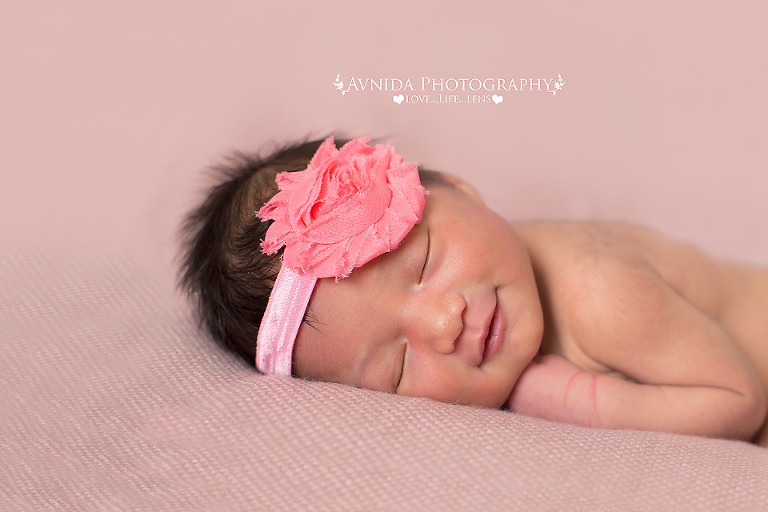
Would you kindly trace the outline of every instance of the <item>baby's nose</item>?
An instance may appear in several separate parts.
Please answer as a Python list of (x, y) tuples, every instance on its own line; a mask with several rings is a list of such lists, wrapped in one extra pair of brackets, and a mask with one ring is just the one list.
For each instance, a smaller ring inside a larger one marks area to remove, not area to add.
[(466, 302), (461, 295), (451, 292), (431, 299), (419, 305), (412, 316), (411, 322), (413, 327), (412, 342), (426, 344), (441, 354), (448, 354), (454, 351), (456, 341), (461, 333), (463, 328), (462, 314), (466, 306)]

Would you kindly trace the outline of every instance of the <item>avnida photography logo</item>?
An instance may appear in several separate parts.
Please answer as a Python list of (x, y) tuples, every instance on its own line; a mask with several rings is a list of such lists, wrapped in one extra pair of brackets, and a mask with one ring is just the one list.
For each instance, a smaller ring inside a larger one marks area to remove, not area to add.
[(395, 93), (391, 98), (393, 102), (399, 105), (404, 103), (473, 104), (501, 104), (504, 100), (504, 94), (530, 93), (541, 92), (550, 93), (554, 96), (563, 89), (565, 82), (559, 73), (556, 78), (435, 78), (423, 76), (418, 80), (394, 78), (356, 78), (352, 75), (346, 83), (338, 73), (333, 84), (342, 95), (349, 93)]

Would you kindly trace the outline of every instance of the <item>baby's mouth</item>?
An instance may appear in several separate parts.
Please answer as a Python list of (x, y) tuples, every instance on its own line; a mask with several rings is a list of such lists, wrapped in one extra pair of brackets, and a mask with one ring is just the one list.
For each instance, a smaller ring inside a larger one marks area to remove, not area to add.
[(482, 356), (482, 362), (486, 361), (498, 351), (504, 327), (504, 318), (497, 298), (494, 313), (490, 321), (488, 328), (488, 333), (485, 339), (483, 355)]

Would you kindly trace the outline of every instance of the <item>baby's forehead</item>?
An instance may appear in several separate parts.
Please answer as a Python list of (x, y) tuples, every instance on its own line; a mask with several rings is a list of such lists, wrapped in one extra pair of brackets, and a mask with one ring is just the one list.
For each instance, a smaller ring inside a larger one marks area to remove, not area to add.
[(448, 182), (436, 183), (426, 186), (428, 193), (425, 198), (425, 206), (422, 212), (421, 219), (411, 230), (394, 251), (399, 251), (408, 245), (408, 239), (418, 237), (418, 233), (429, 229), (434, 234), (443, 231), (451, 222), (447, 215), (454, 211), (458, 211), (460, 203), (468, 198), (463, 192)]
[(425, 207), (422, 213), (422, 223), (427, 220), (436, 216), (441, 216), (459, 211), (464, 204), (468, 201), (475, 202), (475, 199), (459, 187), (447, 181), (445, 182), (439, 182), (425, 186), (428, 192), (425, 198)]

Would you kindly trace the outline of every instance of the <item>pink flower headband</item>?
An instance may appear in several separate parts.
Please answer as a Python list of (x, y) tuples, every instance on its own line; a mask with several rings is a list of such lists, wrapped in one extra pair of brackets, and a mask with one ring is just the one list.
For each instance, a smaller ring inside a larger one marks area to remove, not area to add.
[(305, 171), (279, 173), (276, 178), (280, 191), (255, 214), (262, 220), (273, 220), (261, 245), (264, 254), (274, 254), (285, 244), (282, 265), (272, 291), (258, 334), (255, 366), (263, 373), (290, 376), (294, 342), (317, 279), (331, 277), (338, 279), (347, 277), (351, 271), (384, 253), (395, 249), (415, 225), (420, 222), (427, 191), (421, 186), (416, 163), (404, 163), (391, 144), (368, 146), (369, 137), (361, 137), (348, 142), (339, 150), (335, 146), (332, 136), (321, 144)]

